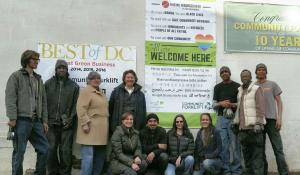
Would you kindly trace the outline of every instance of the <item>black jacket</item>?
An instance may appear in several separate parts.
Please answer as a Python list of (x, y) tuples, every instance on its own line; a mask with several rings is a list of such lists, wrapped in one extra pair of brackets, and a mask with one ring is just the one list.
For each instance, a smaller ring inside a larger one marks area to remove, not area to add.
[[(109, 104), (109, 109), (110, 119), (109, 117), (110, 123), (110, 131), (111, 135), (114, 132), (115, 128), (121, 124), (120, 118), (123, 113), (123, 109), (124, 99), (125, 93), (128, 93), (125, 88), (124, 84), (120, 85), (114, 89), (110, 97)], [(133, 113), (134, 117), (134, 128), (138, 130), (139, 131), (145, 126), (146, 120), (146, 105), (144, 93), (141, 90), (141, 86), (137, 84), (134, 85), (134, 90), (132, 93), (130, 98), (132, 98), (135, 102), (135, 112)]]
[(79, 92), (79, 87), (75, 82), (68, 78), (64, 80), (62, 84), (61, 84), (56, 76), (53, 76), (53, 77), (46, 81), (45, 86), (47, 96), (48, 118), (48, 123), (51, 125), (60, 125), (64, 122), (62, 120), (72, 126), (72, 122), (76, 119), (76, 105)]
[(157, 126), (156, 129), (153, 130), (148, 127), (144, 127), (140, 132), (140, 138), (142, 146), (142, 149), (143, 153), (148, 155), (149, 153), (154, 152), (155, 156), (160, 156), (158, 155), (164, 151), (164, 150), (158, 148), (158, 144), (167, 144), (167, 138), (166, 131), (164, 128)]
[(188, 156), (189, 155), (193, 155), (194, 151), (194, 140), (193, 135), (189, 132), (184, 132), (182, 136), (178, 137), (177, 137), (175, 128), (168, 131), (167, 136), (168, 139), (167, 140), (169, 158), (169, 162), (175, 164), (176, 160), (180, 155), (182, 159)]

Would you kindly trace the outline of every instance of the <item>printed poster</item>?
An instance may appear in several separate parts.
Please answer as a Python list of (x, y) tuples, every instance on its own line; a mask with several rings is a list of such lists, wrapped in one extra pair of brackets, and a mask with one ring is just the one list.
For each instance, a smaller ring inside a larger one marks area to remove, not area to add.
[(42, 76), (44, 82), (55, 74), (55, 64), (58, 59), (64, 59), (68, 64), (70, 78), (76, 82), (81, 88), (86, 86), (86, 78), (89, 72), (93, 71), (97, 71), (101, 76), (102, 81), (100, 86), (105, 94), (109, 98), (112, 91), (115, 87), (122, 83), (122, 76), (124, 71), (130, 69), (136, 70), (136, 46), (107, 46), (92, 44), (67, 44), (45, 43), (38, 43), (38, 51), (40, 54), (40, 58), (41, 60), (38, 66), (38, 71)]
[(156, 112), (159, 116), (161, 125), (167, 127), (171, 126), (175, 115), (181, 113), (185, 115), (191, 127), (199, 127), (199, 114), (205, 112), (213, 113), (212, 105), (213, 93), (213, 88), (216, 82), (216, 18), (215, 1), (183, 0), (152, 0), (146, 2), (146, 41), (145, 45), (146, 49), (145, 82), (145, 93), (147, 101), (147, 113)]

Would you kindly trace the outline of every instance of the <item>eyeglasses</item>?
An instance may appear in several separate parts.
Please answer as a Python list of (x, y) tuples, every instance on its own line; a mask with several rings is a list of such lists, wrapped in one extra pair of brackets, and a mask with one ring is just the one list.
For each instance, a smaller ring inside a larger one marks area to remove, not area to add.
[(93, 78), (90, 80), (101, 80), (101, 78), (99, 77), (95, 77), (97, 78)]
[(183, 121), (176, 121), (176, 123), (183, 123)]
[(40, 62), (40, 59), (38, 58), (32, 58), (32, 60), (39, 62)]

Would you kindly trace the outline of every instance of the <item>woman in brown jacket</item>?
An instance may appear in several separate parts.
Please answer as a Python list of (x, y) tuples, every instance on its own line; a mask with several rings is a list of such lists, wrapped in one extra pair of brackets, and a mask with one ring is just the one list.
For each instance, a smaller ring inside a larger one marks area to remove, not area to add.
[(81, 144), (81, 155), (82, 159), (81, 166), (81, 175), (88, 175), (101, 174), (102, 169), (105, 158), (106, 147), (108, 138), (108, 115), (108, 103), (105, 95), (101, 91), (99, 87), (101, 80), (100, 75), (96, 72), (89, 72), (87, 79), (87, 87), (81, 90), (77, 103), (78, 126), (77, 131), (77, 143)]

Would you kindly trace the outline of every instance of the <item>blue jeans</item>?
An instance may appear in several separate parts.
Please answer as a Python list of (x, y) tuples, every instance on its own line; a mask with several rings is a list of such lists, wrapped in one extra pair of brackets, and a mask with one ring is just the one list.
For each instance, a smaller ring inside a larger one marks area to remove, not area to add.
[(45, 175), (46, 173), (46, 165), (48, 150), (49, 145), (45, 134), (44, 129), (42, 122), (38, 119), (36, 119), (32, 120), (31, 118), (27, 117), (18, 117), (16, 124), (15, 131), (16, 137), (13, 143), (14, 146), (12, 158), (12, 175), (22, 175), (23, 173), (23, 164), (24, 156), (26, 149), (28, 140), (32, 144), (37, 154), (36, 167), (34, 174), (37, 175)]
[(220, 173), (220, 172), (222, 168), (222, 163), (220, 159), (206, 159), (201, 163), (200, 164), (200, 169), (199, 171), (195, 171), (194, 174), (195, 175), (200, 175), (211, 174), (215, 174), (213, 175)]
[(81, 159), (82, 157), (81, 166), (81, 175), (100, 175), (102, 171), (106, 156), (105, 157), (106, 149), (106, 145), (82, 145), (81, 148)]
[[(194, 160), (193, 156), (190, 155), (188, 156), (181, 161), (183, 162), (184, 160), (184, 166), (182, 175), (191, 175), (193, 170)], [(168, 163), (167, 168), (165, 171), (165, 175), (175, 175), (176, 169), (175, 165), (171, 163)]]
[(236, 136), (231, 129), (231, 126), (232, 120), (226, 118), (222, 116), (218, 116), (217, 118), (217, 122), (216, 127), (219, 131), (221, 136), (222, 142), (222, 147), (221, 158), (223, 166), (224, 174), (240, 175), (242, 173), (241, 166), (241, 151), (240, 144)]

